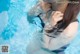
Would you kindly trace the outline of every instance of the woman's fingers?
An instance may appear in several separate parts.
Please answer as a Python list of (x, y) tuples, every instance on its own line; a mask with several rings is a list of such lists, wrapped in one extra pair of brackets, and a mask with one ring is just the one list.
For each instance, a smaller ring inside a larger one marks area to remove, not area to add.
[(60, 11), (56, 11), (52, 13), (52, 21), (58, 22), (59, 21), (63, 19), (63, 13), (60, 12)]
[(57, 22), (63, 19), (63, 13), (62, 13), (59, 11), (53, 11), (51, 17), (51, 22), (50, 20), (51, 25), (53, 25), (57, 24)]
[(63, 13), (62, 13), (59, 11), (55, 11), (52, 16), (53, 17), (63, 17)]
[(59, 21), (63, 19), (63, 17), (59, 17), (58, 19)]

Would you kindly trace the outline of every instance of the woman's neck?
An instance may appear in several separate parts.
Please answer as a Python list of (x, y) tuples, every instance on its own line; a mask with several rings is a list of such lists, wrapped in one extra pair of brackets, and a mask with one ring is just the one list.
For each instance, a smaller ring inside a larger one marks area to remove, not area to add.
[(68, 3), (68, 1), (65, 1), (65, 3), (63, 3), (59, 6), (57, 10), (62, 12), (63, 13), (64, 13), (67, 7)]

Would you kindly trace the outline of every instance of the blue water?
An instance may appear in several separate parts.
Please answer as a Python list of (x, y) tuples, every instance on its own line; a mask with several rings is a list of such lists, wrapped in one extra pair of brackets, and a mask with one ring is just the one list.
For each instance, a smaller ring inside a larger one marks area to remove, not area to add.
[[(38, 0), (1, 0), (0, 3), (0, 46), (3, 45), (8, 45), (9, 47), (9, 54), (27, 54), (26, 48), (29, 42), (33, 37), (34, 39), (34, 32), (39, 31), (41, 31), (41, 24), (40, 26), (41, 21), (38, 19), (40, 18), (34, 17), (33, 18), (28, 16), (27, 13), (30, 9), (32, 6), (36, 5), (37, 1)], [(75, 54), (79, 54), (80, 52), (80, 35), (79, 37), (80, 27), (78, 33), (78, 34), (74, 40), (69, 47), (65, 50), (66, 54), (72, 54), (70, 53)], [(80, 15), (78, 15), (78, 18), (80, 22)], [(1, 51), (0, 54), (2, 54)], [(1, 50), (1, 46), (0, 48)], [(73, 50), (74, 48), (74, 52)]]

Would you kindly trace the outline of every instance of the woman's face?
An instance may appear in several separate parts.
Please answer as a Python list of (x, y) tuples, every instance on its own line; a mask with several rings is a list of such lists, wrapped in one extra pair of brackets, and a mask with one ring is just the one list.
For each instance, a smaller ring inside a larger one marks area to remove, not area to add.
[(60, 1), (61, 0), (42, 0), (45, 2), (52, 3)]
[(57, 7), (61, 4), (57, 4), (57, 2), (60, 0), (43, 0), (43, 1), (48, 3), (51, 4), (52, 10), (55, 10), (53, 11), (57, 10)]
[(43, 1), (51, 4), (52, 8), (54, 11), (58, 9), (57, 8), (61, 6), (63, 3), (61, 2), (65, 1), (69, 1), (67, 0), (43, 0)]
[(44, 2), (51, 3), (55, 3), (56, 1), (56, 3), (64, 1), (69, 1), (67, 0), (43, 0)]

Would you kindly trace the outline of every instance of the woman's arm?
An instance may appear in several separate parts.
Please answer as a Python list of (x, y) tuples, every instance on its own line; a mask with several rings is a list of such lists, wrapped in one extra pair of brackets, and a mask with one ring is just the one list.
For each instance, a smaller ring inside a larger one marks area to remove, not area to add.
[(61, 47), (66, 45), (70, 43), (76, 35), (75, 35), (77, 31), (78, 27), (78, 22), (74, 22), (70, 24), (63, 32), (64, 33), (61, 33), (59, 37), (55, 38), (52, 38), (45, 35), (44, 38), (44, 44), (43, 44), (45, 48), (49, 49), (50, 50), (55, 50), (60, 48)]

